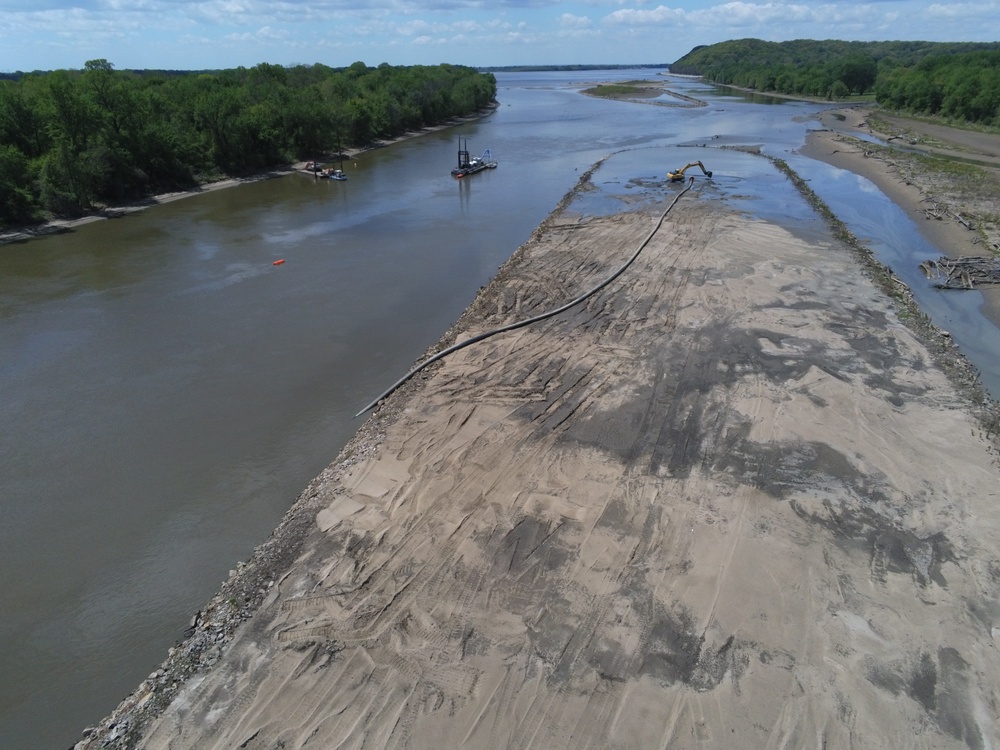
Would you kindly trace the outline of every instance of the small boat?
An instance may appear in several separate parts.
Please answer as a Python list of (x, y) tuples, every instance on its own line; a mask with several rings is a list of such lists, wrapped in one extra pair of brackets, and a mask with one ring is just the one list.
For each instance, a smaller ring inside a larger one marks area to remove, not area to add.
[(494, 160), (490, 149), (486, 149), (480, 157), (470, 157), (467, 147), (462, 148), (460, 143), (460, 148), (458, 152), (458, 166), (450, 171), (453, 177), (460, 178), (487, 169), (494, 169), (498, 166), (498, 162)]
[(314, 161), (305, 162), (304, 170), (306, 173), (311, 174), (320, 179), (331, 179), (345, 182), (348, 178), (343, 170), (343, 155), (341, 152), (341, 161), (340, 168), (325, 167), (318, 162)]
[(334, 180), (341, 181), (345, 181), (348, 179), (346, 175), (343, 171), (343, 166), (344, 154), (342, 149), (338, 144), (338, 152), (340, 160), (340, 168), (323, 170), (327, 173), (326, 176)]
[(318, 172), (317, 176), (322, 179), (331, 179), (341, 181), (347, 180), (348, 178), (341, 169), (326, 168)]

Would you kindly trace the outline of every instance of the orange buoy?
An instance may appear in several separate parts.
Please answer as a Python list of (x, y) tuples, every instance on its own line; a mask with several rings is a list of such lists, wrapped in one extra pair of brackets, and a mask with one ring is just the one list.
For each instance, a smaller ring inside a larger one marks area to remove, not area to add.
[(280, 260), (275, 260), (273, 263), (274, 266), (280, 265), (285, 263), (285, 260), (283, 259), (278, 259)]

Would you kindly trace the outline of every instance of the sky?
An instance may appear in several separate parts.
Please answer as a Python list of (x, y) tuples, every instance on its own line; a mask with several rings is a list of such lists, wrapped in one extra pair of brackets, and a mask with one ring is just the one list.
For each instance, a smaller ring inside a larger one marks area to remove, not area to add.
[(265, 62), (278, 65), (315, 64), (344, 67), (354, 63), (404, 65), (451, 63), (474, 66), (533, 64), (632, 64), (671, 63), (699, 45), (750, 37), (773, 41), (800, 39), (961, 41), (1000, 41), (1000, 0), (809, 0), (781, 1), (655, 0), (0, 0), (0, 72), (83, 68), (88, 60), (105, 59), (117, 69), (195, 70), (246, 67)]

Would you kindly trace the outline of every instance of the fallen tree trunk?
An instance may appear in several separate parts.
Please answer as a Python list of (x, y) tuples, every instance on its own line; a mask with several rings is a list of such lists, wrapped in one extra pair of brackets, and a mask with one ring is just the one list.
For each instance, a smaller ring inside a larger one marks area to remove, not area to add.
[(937, 288), (966, 290), (986, 285), (1000, 284), (1000, 258), (993, 256), (974, 256), (972, 257), (952, 258), (942, 257), (936, 260), (928, 260), (921, 263), (920, 267), (926, 277), (935, 281)]

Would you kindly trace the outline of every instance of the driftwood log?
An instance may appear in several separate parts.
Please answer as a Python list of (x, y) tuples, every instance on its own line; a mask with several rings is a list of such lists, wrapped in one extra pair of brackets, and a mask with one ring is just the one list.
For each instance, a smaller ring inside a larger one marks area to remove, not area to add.
[(942, 257), (936, 260), (928, 260), (921, 263), (920, 268), (927, 278), (934, 280), (936, 288), (966, 290), (988, 285), (1000, 284), (1000, 257), (992, 256), (974, 256), (970, 257), (952, 258)]
[(965, 219), (959, 214), (952, 212), (952, 214), (957, 221), (961, 224), (968, 230), (974, 230), (974, 226), (970, 222)]

